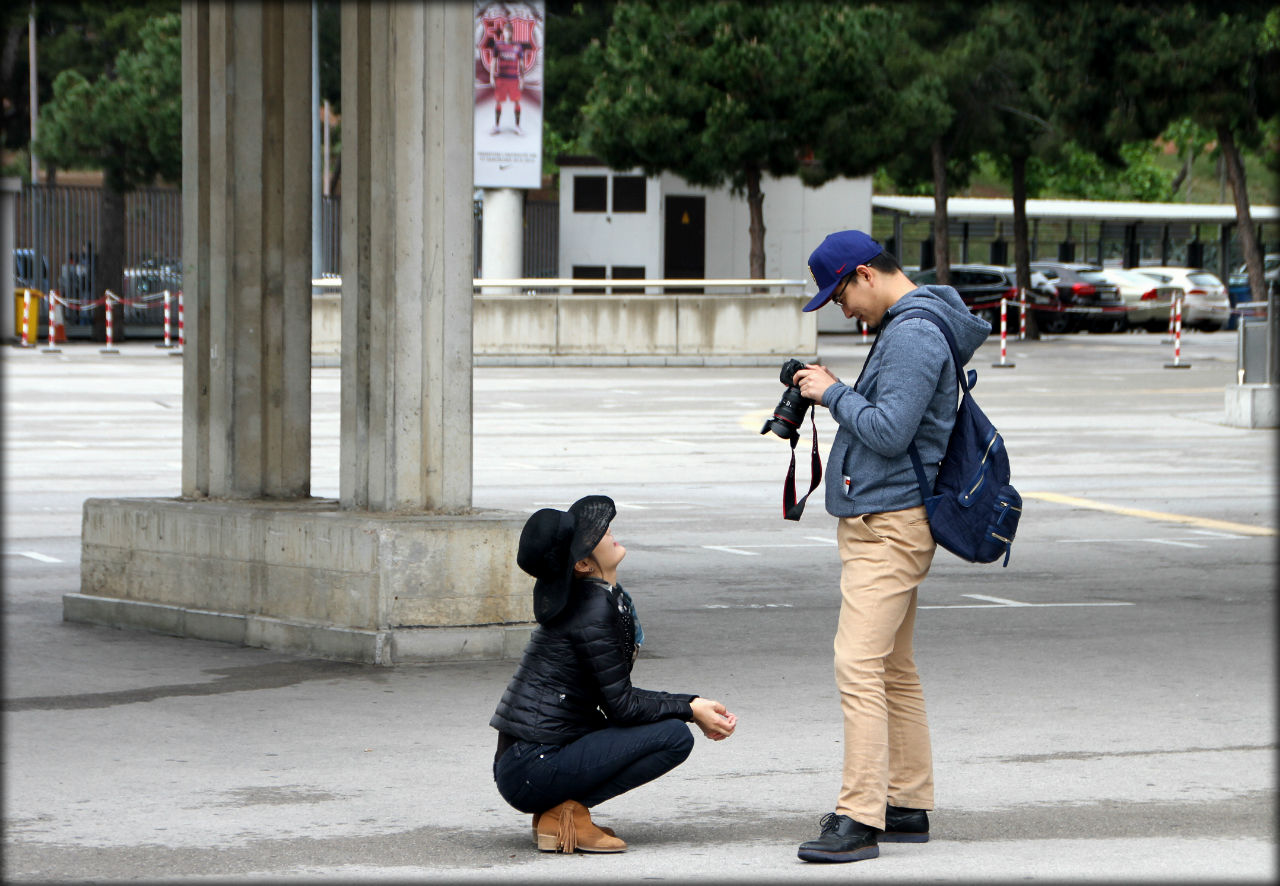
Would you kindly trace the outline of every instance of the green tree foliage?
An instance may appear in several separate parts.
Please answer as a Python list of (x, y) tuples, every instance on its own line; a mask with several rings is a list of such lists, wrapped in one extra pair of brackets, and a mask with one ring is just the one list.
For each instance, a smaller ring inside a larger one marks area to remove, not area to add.
[(1168, 198), (1173, 200), (1184, 186), (1189, 195), (1193, 164), (1197, 158), (1214, 144), (1214, 133), (1189, 118), (1183, 118), (1170, 124), (1162, 135), (1162, 139), (1175, 145), (1179, 156), (1183, 158), (1183, 165), (1170, 184)]
[[(42, 0), (35, 4), (37, 39), (38, 102), (42, 105), (53, 95), (53, 82), (60, 73), (73, 69), (91, 81), (104, 72), (112, 73), (119, 50), (135, 45), (145, 24), (156, 16), (179, 12), (179, 0), (135, 0), (125, 4), (114, 2), (63, 2)], [(0, 92), (6, 99), (0, 106), (0, 146), (10, 149), (25, 147), (29, 142), (28, 17), (33, 5), (20, 2), (5, 4), (0, 20), (5, 40), (0, 55)]]
[(641, 167), (648, 175), (671, 170), (692, 183), (708, 186), (727, 185), (746, 196), (749, 218), (751, 277), (765, 276), (762, 176), (798, 176), (815, 185), (838, 175), (866, 175), (894, 154), (913, 121), (947, 110), (930, 98), (938, 92), (936, 82), (914, 80), (903, 57), (905, 46), (898, 14), (883, 7), (799, 2), (738, 2), (727, 0), (689, 2), (619, 2), (606, 42), (591, 46), (586, 63), (597, 73), (583, 113), (585, 144), (614, 168)]
[(1015, 222), (1015, 241), (1025, 242), (1025, 195), (1019, 183), (1022, 168), (1048, 130), (1045, 101), (1035, 85), (1042, 46), (1035, 33), (1034, 14), (1026, 5), (1014, 2), (988, 2), (978, 6), (965, 2), (919, 2), (896, 5), (903, 12), (910, 41), (909, 60), (917, 76), (940, 84), (943, 111), (929, 115), (914, 128), (915, 139), (885, 168), (892, 180), (916, 191), (924, 191), (928, 182), (935, 200), (933, 242), (938, 281), (948, 281), (950, 257), (947, 204), (951, 191), (965, 186), (985, 152), (1009, 158), (1015, 183), (1015, 204), (1023, 206), (1023, 222)]
[(606, 42), (616, 0), (604, 2), (583, 2), (579, 0), (546, 0), (546, 52), (544, 56), (543, 127), (544, 149), (543, 173), (554, 174), (559, 170), (555, 158), (562, 154), (583, 154), (587, 150), (582, 141), (584, 123), (583, 110), (597, 72), (588, 59), (588, 50), (594, 46), (597, 50)]
[[(1028, 194), (1028, 169), (1035, 157), (1058, 151), (1059, 143), (1048, 120), (1050, 108), (1040, 83), (1042, 49), (1038, 38), (1034, 5), (1015, 1), (988, 3), (983, 7), (978, 25), (982, 38), (979, 45), (986, 58), (979, 56), (979, 82), (975, 94), (967, 101), (979, 124), (974, 127), (1008, 165), (1014, 213), (1015, 264), (1018, 286), (1030, 286), (1030, 248), (1026, 206)], [(981, 146), (977, 139), (966, 143), (967, 162), (974, 162)], [(1028, 332), (1034, 339), (1040, 335), (1037, 315), (1027, 317)]]
[(1249, 0), (1225, 0), (1215, 3), (1154, 3), (1116, 4), (1094, 0), (1057, 7), (1045, 13), (1044, 36), (1054, 45), (1070, 46), (1072, 51), (1054, 53), (1047, 58), (1048, 83), (1061, 125), (1077, 142), (1117, 165), (1123, 165), (1122, 145), (1154, 138), (1185, 117), (1215, 134), (1236, 203), (1239, 232), (1255, 300), (1264, 297), (1261, 258), (1251, 217), (1241, 149), (1258, 148), (1280, 109), (1280, 52), (1269, 30), (1276, 21), (1272, 4)]
[(121, 293), (123, 277), (124, 194), (159, 177), (175, 183), (181, 180), (181, 19), (174, 13), (149, 19), (138, 34), (136, 48), (120, 49), (110, 67), (91, 80), (75, 68), (62, 71), (55, 80), (53, 99), (41, 109), (37, 154), (62, 167), (102, 169), (105, 177), (99, 224), (98, 279), (103, 287)]
[[(1075, 142), (1069, 141), (1057, 146), (1050, 152), (1028, 157), (1026, 177), (1028, 196), (1063, 198), (1149, 202), (1165, 201), (1171, 194), (1173, 177), (1154, 161), (1160, 149), (1156, 143), (1147, 141), (1126, 143), (1118, 148), (1119, 166), (1107, 163), (1098, 155), (1085, 149)], [(996, 169), (1005, 177), (1011, 177), (1009, 158), (1005, 155), (993, 157)]]
[(103, 169), (105, 187), (123, 193), (153, 181), (158, 176), (176, 184), (181, 179), (181, 22), (177, 13), (148, 20), (138, 36), (139, 48), (120, 50), (110, 70), (90, 80), (75, 68), (65, 70), (55, 79), (53, 99), (41, 109), (37, 154), (63, 167)]
[(947, 103), (945, 85), (937, 72), (922, 70), (922, 50), (910, 39), (908, 11), (904, 6), (818, 3), (794, 9), (801, 35), (798, 47), (775, 47), (779, 53), (800, 53), (800, 63), (795, 72), (795, 101), (788, 113), (792, 116), (798, 141), (804, 145), (798, 175), (808, 184), (817, 185), (837, 175), (860, 176), (872, 174), (887, 164), (893, 167), (920, 145), (920, 127), (945, 126), (954, 118), (954, 109)]

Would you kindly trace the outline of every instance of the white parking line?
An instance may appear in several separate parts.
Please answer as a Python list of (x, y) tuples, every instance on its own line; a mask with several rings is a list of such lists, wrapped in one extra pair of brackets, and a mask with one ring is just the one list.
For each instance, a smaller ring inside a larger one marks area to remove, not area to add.
[[(1093, 539), (1058, 539), (1058, 543), (1076, 543), (1093, 544), (1109, 542), (1113, 543), (1138, 542), (1203, 549), (1208, 546), (1199, 543), (1159, 538), (1097, 538)], [(1237, 538), (1243, 538), (1243, 536), (1233, 536)]]
[(994, 603), (1010, 606), (1028, 606), (1032, 604), (991, 596), (978, 594), (965, 594), (964, 596), (973, 599), (983, 600)]
[[(1058, 539), (1058, 543), (1086, 543), (1091, 544), (1107, 542), (1138, 542), (1204, 549), (1207, 545), (1175, 538), (1160, 537), (1117, 538), (1112, 537), (1095, 539)], [(1206, 539), (1245, 540), (1249, 537), (1239, 534), (1207, 529), (1190, 529), (1186, 532)]]
[(727, 553), (746, 556), (759, 556), (755, 552), (743, 550), (736, 548), (726, 546), (702, 545), (704, 549), (721, 551)]
[(705, 549), (746, 556), (759, 556), (755, 549), (804, 548), (820, 547), (827, 544), (827, 540), (819, 540), (823, 544), (802, 544), (798, 543), (786, 544), (770, 544), (731, 546), (709, 545), (700, 546)]
[(18, 552), (4, 552), (9, 555), (23, 556), (40, 562), (51, 563), (59, 563), (64, 562), (60, 559), (56, 558), (33, 551), (20, 551)]
[(955, 604), (921, 605), (917, 609), (990, 608), (1040, 608), (1132, 606), (1137, 604), (1130, 602), (1111, 601), (1097, 602), (1035, 603), (1031, 603), (978, 594), (964, 594), (960, 596), (989, 602), (974, 604)]
[(756, 609), (779, 608), (793, 608), (793, 604), (785, 603), (752, 603), (750, 604), (703, 604), (702, 608), (711, 609)]

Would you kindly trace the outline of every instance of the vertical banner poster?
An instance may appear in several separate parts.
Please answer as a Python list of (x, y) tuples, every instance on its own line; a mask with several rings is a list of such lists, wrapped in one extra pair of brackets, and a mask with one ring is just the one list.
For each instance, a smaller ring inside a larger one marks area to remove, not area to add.
[(545, 3), (541, 0), (529, 3), (510, 3), (476, 0), (474, 35), (474, 185), (482, 188), (537, 188), (541, 186)]

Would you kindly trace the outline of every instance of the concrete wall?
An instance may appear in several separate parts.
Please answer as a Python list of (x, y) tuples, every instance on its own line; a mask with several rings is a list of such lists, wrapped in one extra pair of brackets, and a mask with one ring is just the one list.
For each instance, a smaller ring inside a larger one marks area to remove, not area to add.
[(374, 513), (339, 509), (334, 501), (316, 499), (274, 502), (90, 499), (85, 502), (82, 529), (81, 591), (64, 603), (69, 620), (147, 628), (161, 632), (382, 664), (412, 659), (501, 658), (512, 653), (508, 646), (527, 635), (532, 619), (532, 581), (514, 562), (523, 515), (477, 511), (462, 515)]
[(18, 177), (0, 177), (0, 285), (0, 291), (3, 295), (0, 305), (0, 341), (8, 342), (20, 333), (15, 316), (15, 309), (9, 293), (15, 291), (12, 282), (16, 274), (14, 254), (16, 243), (16, 206), (22, 183)]
[[(579, 293), (552, 295), (504, 294), (475, 296), (473, 307), (473, 344), (476, 363), (556, 362), (560, 363), (610, 361), (674, 365), (716, 363), (769, 364), (789, 356), (803, 358), (816, 356), (817, 334), (815, 315), (801, 312), (807, 296), (770, 293), (729, 292), (701, 294), (617, 294)], [(338, 360), (339, 310), (335, 296), (315, 296), (313, 327), (313, 358), (319, 366)]]

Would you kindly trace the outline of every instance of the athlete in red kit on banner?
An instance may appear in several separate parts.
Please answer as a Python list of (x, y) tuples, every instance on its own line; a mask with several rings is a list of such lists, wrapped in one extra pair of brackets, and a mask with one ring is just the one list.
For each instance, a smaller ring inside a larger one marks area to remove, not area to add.
[(499, 134), (503, 103), (509, 101), (514, 102), (514, 130), (517, 135), (524, 135), (520, 125), (521, 107), (520, 100), (524, 82), (524, 64), (525, 44), (513, 41), (512, 24), (508, 21), (502, 25), (502, 40), (490, 39), (489, 45), (493, 54), (490, 69), (490, 82), (494, 89), (495, 107), (495, 123), (490, 135)]

